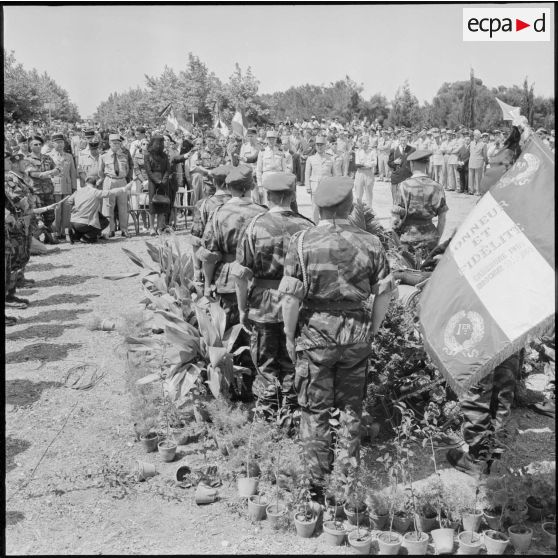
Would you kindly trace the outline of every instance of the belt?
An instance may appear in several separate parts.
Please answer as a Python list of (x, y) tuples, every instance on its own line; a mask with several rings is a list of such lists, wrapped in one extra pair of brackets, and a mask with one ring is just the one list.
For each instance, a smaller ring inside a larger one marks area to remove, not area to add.
[(272, 279), (254, 278), (253, 281), (253, 285), (258, 287), (277, 290), (281, 281), (280, 279)]
[(430, 219), (408, 218), (407, 218), (403, 221), (403, 225), (421, 225), (428, 224), (432, 223), (432, 220)]
[(230, 263), (235, 261), (236, 259), (236, 255), (234, 254), (223, 254), (222, 257), (222, 262), (226, 263)]
[(317, 302), (307, 301), (304, 302), (303, 309), (311, 311), (321, 311), (325, 312), (336, 311), (364, 310), (364, 301), (351, 301), (347, 300), (345, 301), (315, 301)]

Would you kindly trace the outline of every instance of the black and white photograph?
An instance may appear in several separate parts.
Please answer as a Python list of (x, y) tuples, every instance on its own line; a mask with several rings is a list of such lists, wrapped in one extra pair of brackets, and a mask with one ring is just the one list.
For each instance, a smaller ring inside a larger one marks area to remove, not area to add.
[(3, 2), (5, 243), (5, 555), (314, 555), (556, 554), (555, 389), (555, 4), (534, 2), (270, 2)]

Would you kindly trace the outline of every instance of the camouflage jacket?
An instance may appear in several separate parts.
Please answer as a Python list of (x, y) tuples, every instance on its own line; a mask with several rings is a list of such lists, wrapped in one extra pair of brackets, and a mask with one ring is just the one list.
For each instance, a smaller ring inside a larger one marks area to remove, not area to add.
[(224, 192), (221, 194), (215, 194), (207, 198), (205, 198), (197, 202), (194, 208), (193, 224), (191, 230), (192, 235), (201, 239), (203, 236), (204, 230), (210, 215), (213, 210), (227, 201), (231, 197), (230, 194)]
[(427, 176), (422, 174), (416, 174), (400, 183), (397, 187), (395, 201), (392, 212), (401, 222), (399, 229), (401, 242), (408, 244), (430, 242), (435, 246), (440, 238), (436, 228), (432, 222), (433, 218), (447, 211), (448, 207), (446, 203), (444, 191), (442, 186)]
[(321, 220), (317, 226), (305, 232), (297, 232), (291, 239), (285, 261), (284, 276), (279, 287), (279, 293), (291, 295), (301, 300), (303, 304), (299, 315), (296, 348), (300, 350), (337, 345), (345, 345), (370, 341), (372, 336), (371, 311), (365, 304), (370, 296), (393, 290), (395, 286), (385, 252), (378, 238), (352, 225), (345, 219), (337, 219), (333, 225), (332, 220)]
[(257, 214), (263, 212), (267, 209), (248, 200), (235, 197), (214, 209), (209, 218), (203, 234), (202, 245), (197, 252), (197, 256), (201, 262), (217, 263), (213, 279), (217, 293), (232, 293), (236, 292), (234, 279), (230, 273), (231, 263), (235, 260), (237, 246), (247, 224)]
[[(237, 247), (236, 256), (236, 261), (231, 267), (232, 275), (250, 280), (255, 279), (250, 286), (248, 294), (248, 318), (254, 321), (269, 323), (278, 323), (282, 321), (279, 296), (277, 289), (283, 274), (285, 255), (291, 237), (295, 232), (313, 227), (313, 223), (304, 217), (287, 209), (277, 208), (256, 216), (250, 222)], [(258, 284), (258, 279), (273, 280), (278, 284), (275, 288)]]
[[(53, 170), (56, 166), (53, 160), (50, 156), (42, 154), (38, 156), (31, 153), (24, 159), (27, 164), (25, 171), (28, 176), (30, 172), (37, 171), (41, 172)], [(50, 195), (54, 193), (54, 185), (51, 178), (38, 178), (30, 177), (33, 183), (33, 187), (37, 195)]]

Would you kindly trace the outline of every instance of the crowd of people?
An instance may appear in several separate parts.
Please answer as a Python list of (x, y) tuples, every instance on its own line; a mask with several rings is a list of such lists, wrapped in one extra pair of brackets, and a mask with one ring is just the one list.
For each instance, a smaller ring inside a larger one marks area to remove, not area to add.
[[(15, 296), (15, 287), (26, 284), (23, 272), (33, 237), (52, 243), (64, 241), (97, 242), (102, 236), (113, 237), (118, 227), (124, 237), (128, 234), (128, 211), (141, 212), (144, 227), (154, 236), (176, 225), (176, 203), (193, 209), (192, 242), (194, 248), (195, 280), (202, 284), (205, 296), (215, 297), (225, 311), (227, 328), (239, 323), (247, 327), (254, 376), (247, 389), (269, 407), (301, 407), (300, 434), (316, 491), (331, 467), (329, 408), (343, 409), (353, 454), (358, 458), (360, 419), (372, 336), (378, 331), (396, 285), (384, 246), (376, 233), (380, 228), (373, 216), (373, 190), (376, 179), (391, 183), (393, 223), (403, 250), (424, 261), (437, 246), (445, 227), (446, 191), (482, 195), (483, 172), (493, 159), (508, 168), (518, 153), (501, 163), (501, 153), (512, 152), (511, 134), (498, 130), (394, 129), (356, 120), (344, 125), (336, 119), (327, 122), (313, 117), (307, 121), (248, 128), (244, 138), (217, 128), (167, 131), (164, 126), (149, 131), (143, 126), (108, 131), (63, 125), (51, 133), (39, 125), (5, 127), (7, 304), (23, 307), (29, 302)], [(296, 199), (297, 186), (305, 187), (312, 199), (313, 220), (298, 214)], [(453, 464), (476, 471), (480, 452), (457, 456)], [(485, 445), (486, 434), (479, 435), (478, 420), (470, 429), (470, 447)], [(554, 131), (540, 130), (544, 142), (554, 151)], [(479, 409), (472, 402), (473, 416)], [(6, 317), (7, 326), (16, 320)]]

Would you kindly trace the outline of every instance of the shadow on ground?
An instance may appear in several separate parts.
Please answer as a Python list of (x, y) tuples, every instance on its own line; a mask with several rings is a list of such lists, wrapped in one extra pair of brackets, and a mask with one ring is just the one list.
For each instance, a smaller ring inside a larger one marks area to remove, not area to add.
[(5, 403), (16, 406), (22, 406), (29, 405), (39, 400), (43, 391), (50, 388), (61, 387), (63, 384), (59, 382), (47, 381), (34, 382), (24, 379), (16, 379), (6, 381), (5, 386)]
[(22, 330), (16, 331), (12, 331), (6, 335), (6, 340), (31, 339), (36, 338), (45, 339), (59, 337), (63, 334), (64, 330), (69, 327), (75, 327), (75, 324), (65, 324), (61, 325), (47, 324), (42, 324), (40, 325), (34, 325)]
[(62, 344), (40, 343), (29, 345), (20, 350), (15, 352), (7, 353), (5, 362), (8, 364), (39, 360), (43, 362), (51, 362), (65, 359), (68, 355), (69, 351), (75, 349), (80, 348), (81, 344), (71, 343)]
[(40, 291), (39, 290), (34, 288), (18, 288), (17, 291), (17, 295), (28, 296), (34, 294), (35, 294)]
[(95, 276), (71, 275), (61, 275), (49, 279), (41, 280), (37, 280), (34, 285), (34, 287), (39, 288), (45, 288), (59, 286), (72, 286), (79, 285), (85, 282), (90, 279), (95, 278)]
[(79, 309), (60, 310), (49, 310), (41, 312), (34, 316), (18, 318), (18, 324), (24, 324), (38, 322), (67, 321), (78, 320), (80, 314), (88, 313), (92, 311), (91, 309)]
[(11, 526), (15, 525), (24, 519), (25, 519), (25, 515), (21, 512), (17, 511), (6, 511), (6, 526)]
[(31, 263), (26, 266), (26, 271), (39, 272), (50, 271), (54, 269), (58, 269), (69, 268), (74, 267), (70, 264), (55, 265), (48, 262), (41, 263), (40, 261), (36, 263)]
[(83, 304), (93, 298), (100, 296), (101, 295), (95, 294), (74, 295), (70, 294), (57, 294), (46, 298), (46, 299), (35, 301), (32, 302), (32, 306), (35, 307), (63, 304)]
[(31, 443), (25, 440), (15, 438), (11, 436), (7, 436), (5, 440), (6, 462), (6, 473), (11, 471), (17, 467), (15, 460), (15, 456), (27, 450), (31, 445)]

